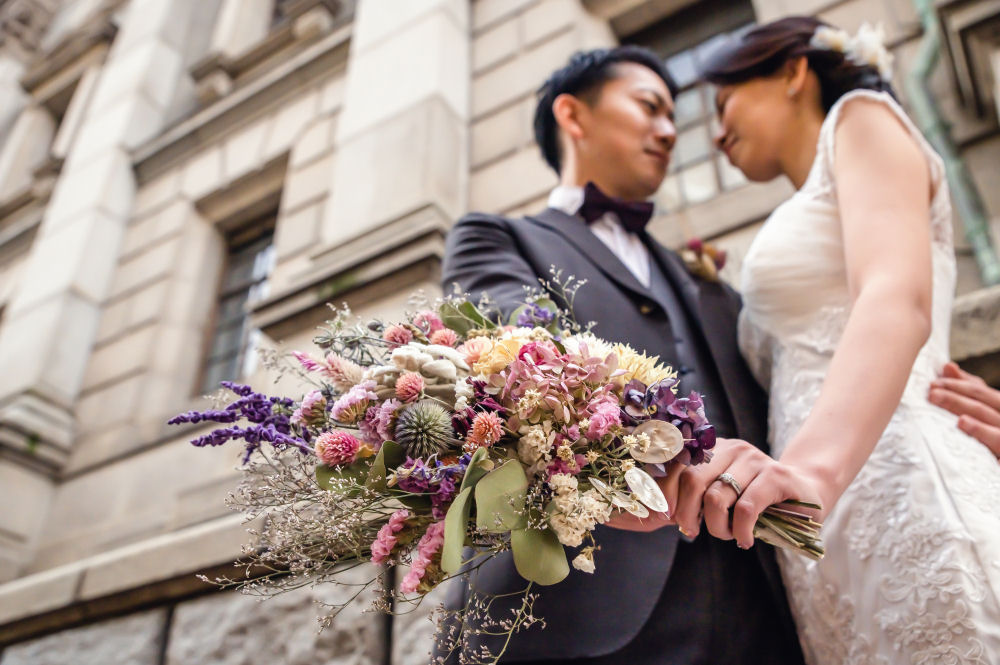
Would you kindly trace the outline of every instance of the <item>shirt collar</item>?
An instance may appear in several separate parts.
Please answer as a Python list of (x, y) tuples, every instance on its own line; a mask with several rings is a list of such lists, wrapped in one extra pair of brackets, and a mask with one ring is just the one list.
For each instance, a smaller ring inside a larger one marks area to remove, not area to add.
[(584, 189), (581, 187), (573, 186), (559, 185), (552, 190), (549, 196), (547, 204), (551, 208), (557, 209), (569, 215), (575, 215), (583, 204), (584, 200)]

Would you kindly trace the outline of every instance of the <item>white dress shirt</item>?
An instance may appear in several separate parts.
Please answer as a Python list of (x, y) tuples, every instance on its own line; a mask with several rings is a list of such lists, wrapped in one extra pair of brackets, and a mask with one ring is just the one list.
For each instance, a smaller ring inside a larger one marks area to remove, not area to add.
[[(648, 251), (638, 235), (625, 229), (613, 212), (609, 212), (589, 225), (589, 228), (628, 269), (644, 287), (650, 287), (650, 267)], [(557, 186), (549, 195), (548, 206), (562, 211), (575, 216), (584, 203), (584, 191), (583, 187)]]

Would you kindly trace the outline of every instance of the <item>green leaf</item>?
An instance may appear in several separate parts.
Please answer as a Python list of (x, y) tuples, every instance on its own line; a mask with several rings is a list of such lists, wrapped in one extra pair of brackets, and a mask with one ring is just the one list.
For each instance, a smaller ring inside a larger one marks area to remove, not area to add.
[(397, 497), (397, 498), (403, 505), (412, 510), (418, 512), (430, 512), (432, 505), (431, 499), (427, 496), (408, 494), (403, 494)]
[(366, 480), (369, 470), (367, 463), (363, 462), (360, 462), (344, 467), (331, 467), (323, 464), (317, 465), (315, 474), (318, 485), (323, 489), (329, 491), (333, 489), (331, 481), (335, 479), (352, 479), (362, 483)]
[(501, 532), (522, 528), (526, 519), (523, 513), (528, 482), (521, 464), (516, 460), (509, 460), (500, 467), (484, 476), (475, 486), (475, 493), (477, 516), (477, 528), (489, 532)]
[(488, 458), (487, 448), (478, 448), (471, 457), (468, 464), (466, 472), (461, 483), (459, 491), (474, 487), (483, 476), (493, 468), (493, 463)]
[(439, 315), (446, 326), (453, 329), (460, 335), (464, 336), (471, 330), (475, 328), (493, 329), (497, 325), (484, 316), (472, 302), (464, 301), (457, 304), (450, 302), (443, 303), (439, 309)]
[(441, 566), (443, 571), (450, 574), (456, 574), (462, 566), (462, 554), (465, 542), (466, 530), (472, 506), (471, 498), (472, 492), (471, 487), (460, 492), (450, 507), (445, 517), (444, 537), (441, 554)]
[(569, 567), (565, 551), (552, 529), (520, 529), (512, 532), (511, 537), (512, 552), (515, 566), (519, 574), (526, 580), (543, 585), (550, 585), (562, 581), (569, 573)]
[(406, 457), (404, 449), (394, 441), (385, 441), (376, 456), (369, 473), (367, 484), (373, 489), (383, 491), (387, 490), (387, 477), (388, 469), (397, 467), (405, 461)]

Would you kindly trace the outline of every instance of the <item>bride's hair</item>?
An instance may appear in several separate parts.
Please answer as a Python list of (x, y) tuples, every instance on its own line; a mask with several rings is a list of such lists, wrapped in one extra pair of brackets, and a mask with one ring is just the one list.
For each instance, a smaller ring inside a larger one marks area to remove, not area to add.
[(774, 74), (789, 60), (806, 56), (810, 68), (818, 77), (821, 88), (821, 104), (827, 112), (841, 96), (854, 89), (867, 89), (886, 92), (895, 97), (890, 83), (884, 79), (875, 64), (859, 64), (841, 49), (833, 48), (814, 39), (818, 29), (830, 29), (831, 25), (812, 17), (792, 16), (761, 25), (732, 40), (710, 56), (701, 73), (705, 80), (719, 85), (738, 84), (749, 80)]

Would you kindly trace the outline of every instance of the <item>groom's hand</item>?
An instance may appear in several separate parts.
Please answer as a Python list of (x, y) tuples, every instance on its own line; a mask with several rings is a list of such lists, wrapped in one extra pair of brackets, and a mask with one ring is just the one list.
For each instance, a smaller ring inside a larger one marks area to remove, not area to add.
[(655, 478), (665, 497), (671, 510), (667, 512), (658, 512), (650, 511), (649, 517), (641, 518), (619, 509), (615, 514), (605, 525), (614, 528), (631, 531), (644, 532), (649, 532), (675, 524), (673, 508), (677, 493), (676, 489), (679, 476), (686, 467), (679, 464), (673, 464), (668, 467), (667, 476)]
[(996, 456), (1000, 457), (1000, 391), (992, 388), (981, 378), (964, 371), (953, 362), (949, 362), (944, 368), (941, 377), (932, 382), (928, 398), (930, 402), (959, 416), (958, 427), (988, 447)]

